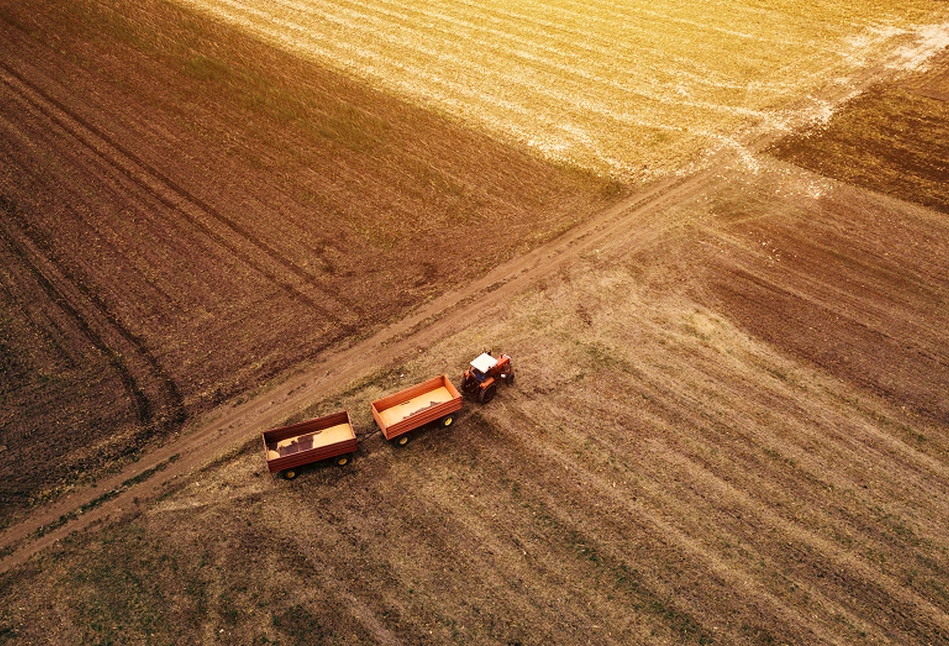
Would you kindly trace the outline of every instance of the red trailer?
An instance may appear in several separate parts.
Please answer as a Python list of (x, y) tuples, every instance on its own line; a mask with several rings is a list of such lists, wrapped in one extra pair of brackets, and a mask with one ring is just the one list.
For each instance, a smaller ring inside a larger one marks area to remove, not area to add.
[(444, 374), (372, 402), (371, 409), (372, 415), (387, 440), (396, 440), (399, 445), (405, 445), (409, 439), (408, 433), (424, 425), (438, 420), (441, 425), (447, 427), (453, 423), (455, 414), (462, 408), (462, 396), (448, 378)]
[(336, 463), (341, 466), (346, 464), (357, 449), (357, 439), (347, 410), (327, 416), (265, 431), (262, 436), (267, 463), (270, 473), (282, 472), (284, 478), (291, 479), (296, 476), (298, 467), (320, 461), (335, 458)]

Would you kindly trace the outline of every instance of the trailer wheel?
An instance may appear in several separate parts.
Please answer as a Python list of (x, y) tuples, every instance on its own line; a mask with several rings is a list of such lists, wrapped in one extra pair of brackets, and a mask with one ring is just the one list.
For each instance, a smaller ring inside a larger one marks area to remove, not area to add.
[(448, 427), (452, 425), (454, 421), (454, 416), (452, 415), (448, 415), (441, 420), (441, 426), (446, 427)]
[(479, 401), (481, 404), (485, 404), (491, 401), (494, 397), (496, 393), (497, 388), (496, 384), (491, 383), (487, 388), (482, 389), (479, 393)]
[(344, 466), (349, 463), (350, 459), (350, 456), (346, 455), (342, 455), (342, 456), (337, 457), (335, 462), (339, 466)]
[(404, 434), (399, 437), (396, 441), (399, 446), (404, 446), (408, 443), (410, 438), (408, 434)]
[(295, 478), (297, 474), (295, 470), (293, 469), (284, 470), (282, 474), (285, 479), (290, 480), (294, 479)]

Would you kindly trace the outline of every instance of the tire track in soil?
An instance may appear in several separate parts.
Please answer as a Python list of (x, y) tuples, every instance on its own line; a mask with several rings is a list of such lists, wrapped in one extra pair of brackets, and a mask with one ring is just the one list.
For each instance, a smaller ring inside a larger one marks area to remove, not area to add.
[[(173, 213), (182, 217), (192, 226), (229, 253), (295, 299), (338, 327), (342, 337), (356, 332), (353, 323), (342, 320), (334, 311), (351, 311), (357, 320), (365, 315), (364, 307), (346, 300), (336, 290), (326, 286), (320, 278), (295, 263), (234, 219), (229, 217), (173, 180), (167, 175), (120, 143), (107, 133), (5, 63), (0, 62), (0, 79), (20, 98), (69, 135), (108, 167), (118, 172)], [(302, 286), (286, 280), (241, 248), (241, 244), (255, 248), (258, 253), (277, 264), (296, 278)], [(204, 222), (202, 216), (217, 222), (236, 236), (240, 242), (235, 243)], [(306, 293), (305, 288), (316, 289), (320, 293), (315, 297)], [(327, 301), (340, 304), (330, 308), (319, 303)]]
[[(193, 424), (192, 430), (146, 455), (117, 474), (98, 483), (98, 487), (76, 491), (7, 530), (0, 537), (0, 574), (26, 562), (31, 556), (76, 531), (115, 518), (167, 489), (178, 479), (233, 448), (255, 441), (262, 430), (278, 425), (310, 403), (344, 387), (376, 367), (393, 362), (461, 329), (481, 310), (506, 301), (537, 280), (553, 272), (561, 266), (621, 237), (631, 251), (656, 243), (663, 233), (676, 225), (661, 218), (665, 209), (694, 198), (738, 160), (763, 151), (785, 131), (753, 134), (748, 141), (717, 151), (707, 161), (704, 168), (691, 175), (666, 178), (606, 209), (557, 238), (499, 266), (468, 285), (439, 296), (397, 322), (360, 341), (349, 339), (350, 345), (326, 352), (322, 359), (277, 386), (243, 403), (225, 406)], [(787, 107), (805, 113), (809, 102), (839, 103), (860, 90), (894, 75), (896, 71), (880, 67), (854, 74), (852, 85), (845, 90), (839, 88)], [(127, 168), (118, 166), (118, 157), (112, 164), (171, 209), (179, 207)], [(190, 214), (182, 214), (215, 239), (228, 244)], [(0, 69), (20, 78), (3, 62)], [(127, 160), (134, 161), (138, 158), (128, 150)], [(112, 147), (121, 154), (125, 149), (117, 144)], [(174, 190), (174, 183), (169, 180), (166, 189)], [(187, 201), (186, 190), (177, 195)]]
[[(649, 498), (654, 501), (662, 501), (667, 497), (658, 485), (638, 482), (645, 496), (630, 498), (612, 485), (608, 480), (591, 471), (579, 467), (576, 458), (553, 444), (533, 443), (517, 453), (534, 455), (547, 471), (569, 473), (569, 480), (583, 483), (582, 492), (591, 498), (586, 508), (594, 509), (597, 502), (609, 501), (610, 506), (624, 511), (640, 523), (639, 527), (644, 534), (677, 547), (700, 563), (731, 591), (738, 591), (743, 600), (755, 599), (760, 608), (766, 608), (786, 626), (794, 626), (799, 634), (807, 634), (826, 643), (833, 643), (833, 639), (819, 623), (797, 613), (758, 581), (748, 578), (745, 572), (735, 567), (720, 555), (710, 550), (698, 539), (679, 527), (656, 509), (676, 507), (657, 504), (653, 509), (642, 498)], [(514, 443), (522, 443), (523, 433), (518, 428), (538, 426), (533, 419), (516, 406), (502, 403), (503, 415), (493, 411), (485, 417)], [(616, 551), (623, 552), (619, 546), (607, 543), (597, 545), (597, 550), (622, 563), (625, 559), (614, 555)], [(702, 609), (676, 599), (679, 611), (694, 615), (701, 614)], [(510, 401), (516, 403), (518, 393), (511, 393)]]
[[(115, 370), (136, 410), (136, 416), (148, 436), (159, 430), (167, 432), (180, 429), (185, 421), (184, 399), (176, 384), (141, 338), (122, 325), (98, 295), (85, 283), (52, 258), (49, 249), (27, 233), (28, 228), (20, 209), (5, 196), (0, 195), (0, 211), (5, 216), (0, 225), (0, 237), (33, 277), (51, 303), (60, 309), (97, 351), (107, 357), (109, 365)], [(83, 312), (79, 299), (91, 306), (106, 325), (131, 347), (132, 353), (143, 360), (150, 378), (158, 384), (158, 390), (165, 396), (170, 414), (164, 419), (155, 420), (156, 412), (164, 408), (149, 396), (122, 352), (95, 330), (95, 326)], [(45, 258), (62, 276), (64, 280), (53, 281), (35, 258)], [(78, 297), (69, 295), (56, 284), (66, 284)]]
[[(671, 465), (685, 472), (706, 491), (721, 501), (727, 501), (730, 507), (742, 509), (743, 515), (760, 520), (760, 527), (767, 527), (782, 534), (782, 542), (788, 545), (788, 558), (797, 551), (812, 558), (820, 554), (820, 561), (834, 573), (834, 579), (850, 578), (849, 591), (859, 585), (871, 591), (870, 598), (887, 598), (891, 624), (898, 625), (902, 617), (924, 617), (930, 625), (939, 627), (945, 635), (949, 635), (949, 616), (934, 604), (892, 576), (873, 567), (858, 553), (846, 550), (798, 523), (791, 522), (758, 501), (746, 491), (728, 482), (702, 465), (677, 452), (671, 452), (667, 458)], [(812, 594), (819, 595), (851, 621), (860, 623), (846, 599), (838, 598), (828, 584), (826, 590), (811, 590)]]
[[(809, 527), (784, 516), (752, 487), (735, 484), (696, 457), (670, 447), (656, 473), (639, 472), (637, 497), (631, 499), (594, 471), (577, 467), (581, 444), (573, 444), (557, 433), (546, 441), (504, 451), (529, 457), (539, 473), (567, 473), (563, 481), (584, 483), (571, 498), (581, 514), (605, 501), (638, 521), (637, 535), (659, 536), (675, 545), (741, 596), (781, 620), (777, 623), (811, 632), (807, 641), (834, 641), (823, 625), (798, 612), (783, 599), (719, 553), (709, 549), (702, 537), (691, 532), (688, 523), (672, 520), (667, 512), (683, 506), (683, 500), (662, 488), (658, 474), (677, 473), (686, 474), (684, 487), (708, 497), (727, 510), (739, 509), (752, 526), (777, 533), (776, 544), (788, 544), (788, 553), (776, 555), (787, 560), (787, 572), (803, 571), (808, 593), (823, 607), (830, 609), (868, 631), (868, 627), (847, 596), (848, 590), (863, 589), (869, 598), (892, 600), (878, 612), (887, 619), (910, 636), (921, 629), (905, 618), (919, 617), (939, 635), (949, 635), (949, 616), (921, 591), (902, 585), (897, 575), (878, 570), (862, 554), (850, 552)], [(486, 420), (503, 432), (506, 441), (521, 444), (522, 438), (536, 436), (544, 428), (517, 404), (522, 395), (513, 390), (503, 402), (481, 411)], [(739, 535), (735, 542), (757, 546), (765, 553), (768, 545), (757, 545), (757, 535)], [(608, 554), (622, 545), (606, 539), (596, 547), (598, 553)], [(910, 449), (907, 456), (923, 467), (932, 466), (932, 461)], [(822, 573), (812, 573), (824, 563), (834, 575), (824, 580)], [(714, 446), (699, 443), (708, 451), (696, 450), (699, 455), (714, 455)], [(699, 420), (677, 421), (686, 427), (700, 427)], [(676, 401), (675, 396), (654, 397), (653, 401)], [(577, 502), (576, 496), (590, 496), (586, 505)], [(549, 505), (548, 513), (558, 512), (556, 500)], [(671, 417), (677, 412), (671, 408), (664, 412)], [(690, 612), (701, 612), (701, 606), (688, 609)], [(594, 419), (610, 419), (608, 414)], [(895, 446), (900, 442), (887, 438)], [(702, 407), (695, 401), (695, 411)], [(946, 469), (936, 469), (943, 476)]]

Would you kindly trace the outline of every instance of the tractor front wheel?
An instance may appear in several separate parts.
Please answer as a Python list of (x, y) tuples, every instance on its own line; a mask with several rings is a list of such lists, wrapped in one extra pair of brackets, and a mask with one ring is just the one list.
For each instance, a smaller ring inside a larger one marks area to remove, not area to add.
[(486, 388), (480, 390), (479, 395), (479, 401), (481, 404), (485, 404), (491, 401), (494, 397), (496, 393), (497, 388), (496, 384), (492, 383)]

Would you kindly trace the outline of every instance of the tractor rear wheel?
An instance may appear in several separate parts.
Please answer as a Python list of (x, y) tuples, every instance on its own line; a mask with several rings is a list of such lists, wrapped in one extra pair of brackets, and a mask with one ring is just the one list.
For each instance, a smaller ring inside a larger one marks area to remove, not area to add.
[(492, 383), (486, 388), (480, 390), (479, 395), (479, 401), (481, 404), (485, 404), (491, 401), (494, 397), (496, 393), (497, 388), (496, 384)]

